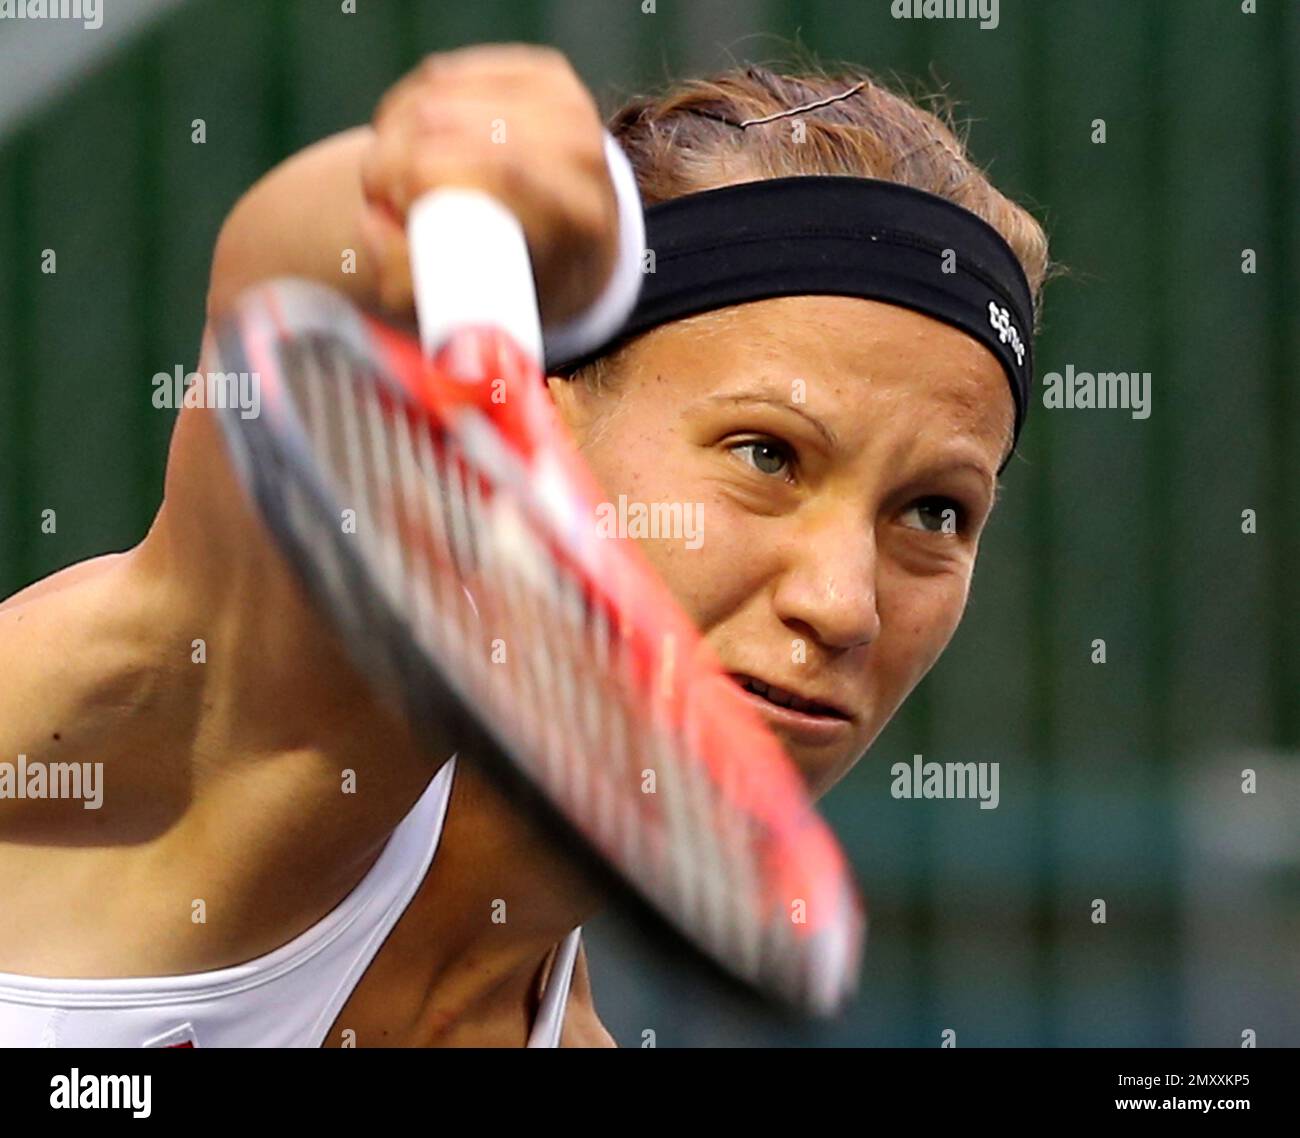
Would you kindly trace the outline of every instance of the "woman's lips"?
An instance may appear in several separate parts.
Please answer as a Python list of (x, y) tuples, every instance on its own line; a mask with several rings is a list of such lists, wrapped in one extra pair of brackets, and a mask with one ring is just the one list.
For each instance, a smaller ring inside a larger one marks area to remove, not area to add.
[(812, 745), (822, 745), (843, 741), (852, 729), (851, 718), (837, 707), (806, 698), (787, 689), (766, 683), (748, 675), (732, 674), (731, 678), (740, 686), (742, 697), (761, 714), (767, 724), (791, 741)]

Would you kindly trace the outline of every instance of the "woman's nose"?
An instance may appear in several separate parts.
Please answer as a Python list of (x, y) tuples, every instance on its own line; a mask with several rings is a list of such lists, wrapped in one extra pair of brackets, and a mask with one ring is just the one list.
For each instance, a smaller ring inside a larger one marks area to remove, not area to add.
[(790, 628), (807, 633), (827, 648), (844, 650), (870, 644), (881, 632), (876, 587), (877, 557), (873, 533), (858, 520), (853, 524), (823, 525), (813, 529), (805, 529), (792, 539), (787, 565), (781, 577), (775, 595), (776, 615)]

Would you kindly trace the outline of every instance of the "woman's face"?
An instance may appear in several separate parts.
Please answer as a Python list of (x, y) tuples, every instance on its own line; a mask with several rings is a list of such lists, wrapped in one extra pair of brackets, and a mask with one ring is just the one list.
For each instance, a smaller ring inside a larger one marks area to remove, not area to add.
[(613, 504), (625, 495), (627, 509), (658, 504), (680, 506), (681, 531), (641, 539), (640, 545), (734, 678), (754, 689), (748, 697), (783, 743), (816, 794), (822, 794), (858, 760), (949, 642), (965, 606), (981, 531), (995, 500), (996, 474), (1010, 441), (1014, 405), (1003, 369), (986, 347), (956, 329), (905, 308), (854, 298), (800, 296), (754, 302), (657, 328), (631, 346), (606, 392), (552, 378), (553, 396)]

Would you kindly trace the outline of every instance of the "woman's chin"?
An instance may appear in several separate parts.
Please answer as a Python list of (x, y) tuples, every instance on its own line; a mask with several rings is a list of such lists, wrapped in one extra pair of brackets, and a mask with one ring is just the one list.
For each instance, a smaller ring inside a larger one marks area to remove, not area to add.
[(792, 743), (783, 738), (779, 731), (774, 731), (788, 755), (798, 770), (811, 797), (815, 800), (823, 796), (854, 767), (865, 749), (858, 742), (812, 746), (805, 743)]

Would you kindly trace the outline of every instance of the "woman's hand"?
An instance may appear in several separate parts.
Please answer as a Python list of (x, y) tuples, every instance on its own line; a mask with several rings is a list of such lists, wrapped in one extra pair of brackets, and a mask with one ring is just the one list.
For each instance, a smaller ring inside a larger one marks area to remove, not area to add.
[(361, 171), (364, 200), (361, 227), (371, 252), (382, 308), (408, 313), (413, 303), (405, 225), (408, 209), (427, 190), (450, 186), (480, 189), (494, 196), (520, 220), (529, 245), (543, 324), (559, 323), (582, 312), (596, 299), (612, 272), (617, 255), (618, 208), (605, 160), (602, 123), (594, 100), (560, 51), (532, 45), (488, 45), (433, 55), (386, 93), (376, 112), (372, 139), (362, 154)]

